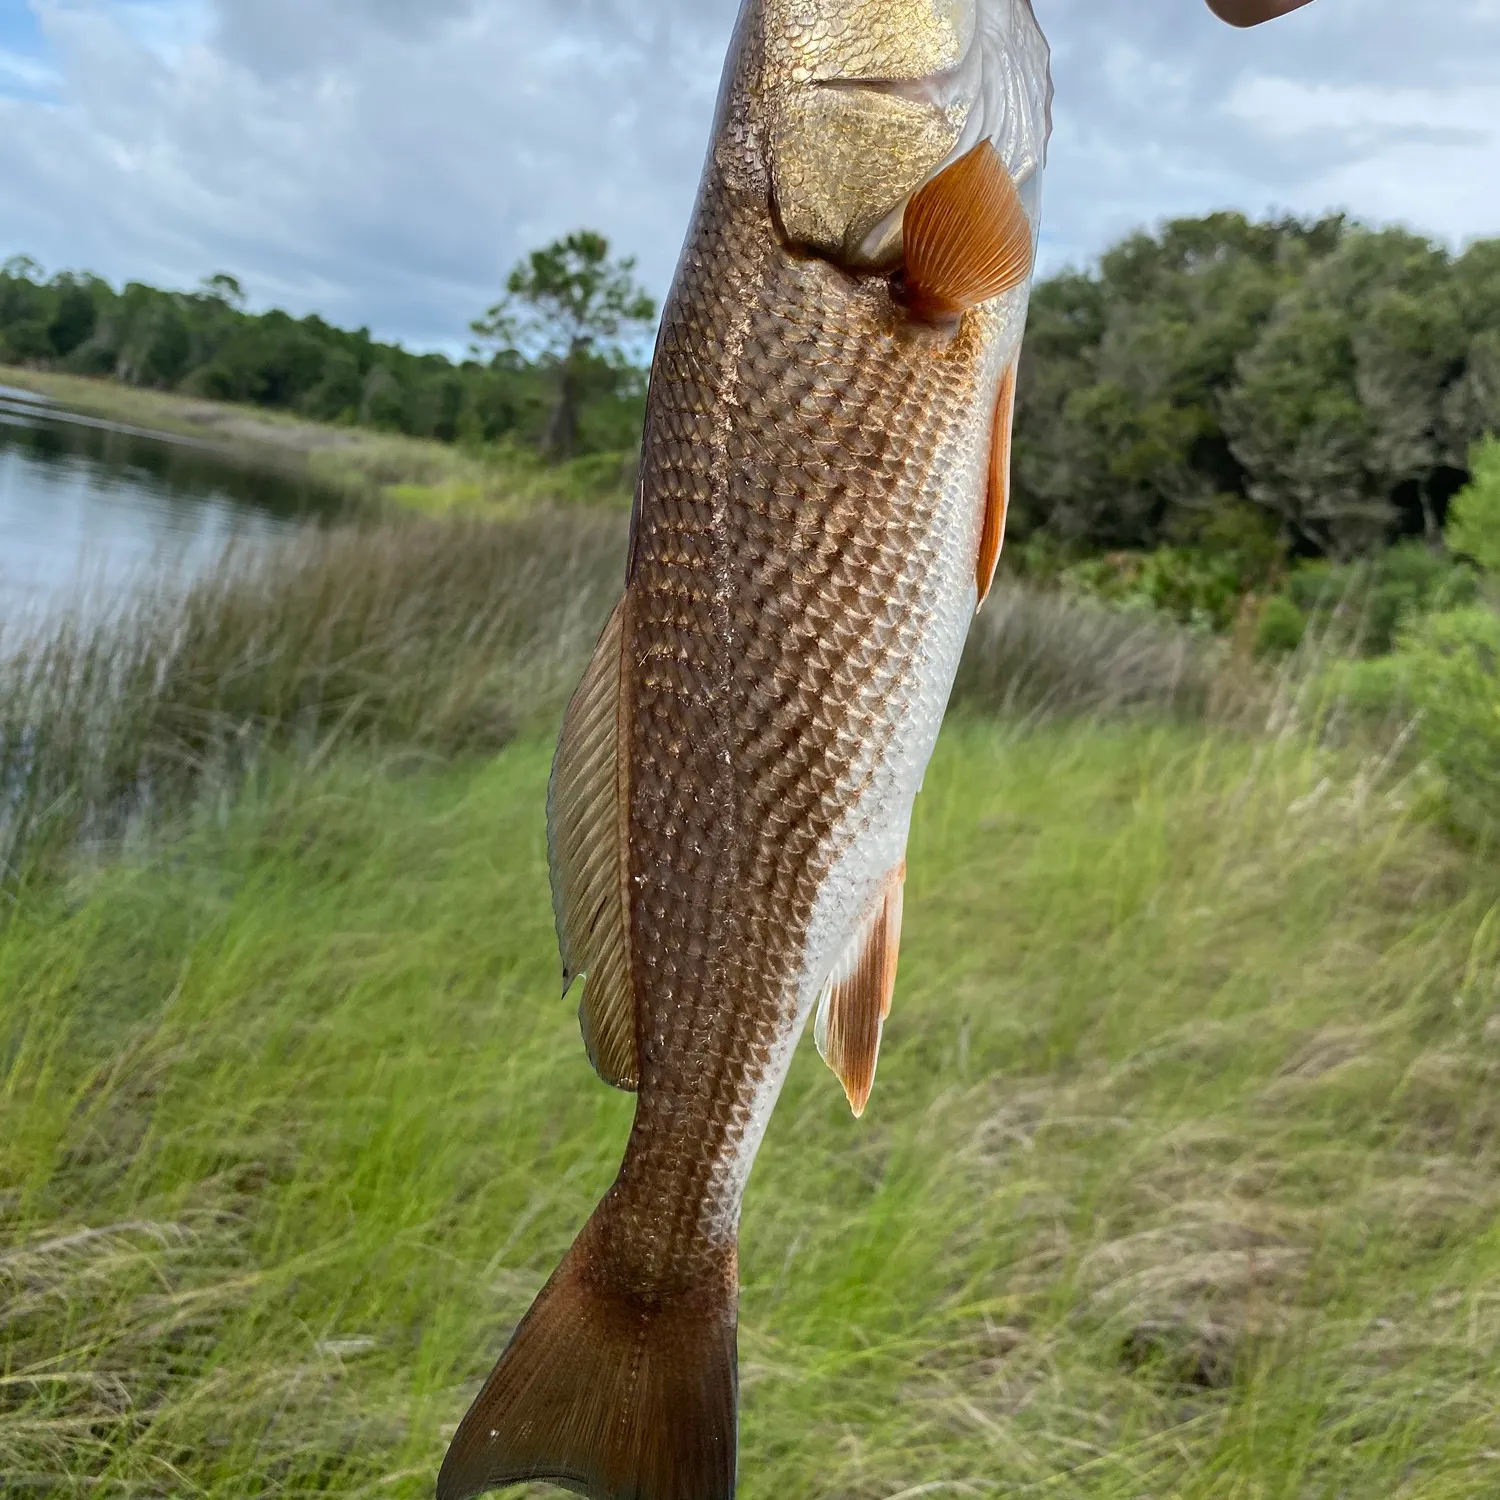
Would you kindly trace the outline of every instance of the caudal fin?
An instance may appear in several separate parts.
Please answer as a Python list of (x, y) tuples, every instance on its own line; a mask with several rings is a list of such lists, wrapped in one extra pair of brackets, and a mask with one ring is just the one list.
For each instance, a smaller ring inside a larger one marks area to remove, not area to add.
[(598, 1213), (537, 1298), (455, 1435), (438, 1479), (437, 1500), (466, 1500), (505, 1485), (548, 1480), (596, 1500), (733, 1500), (736, 1468), (736, 1270), (734, 1253), (704, 1260), (709, 1273), (703, 1283), (674, 1296), (642, 1295), (626, 1287), (601, 1251)]

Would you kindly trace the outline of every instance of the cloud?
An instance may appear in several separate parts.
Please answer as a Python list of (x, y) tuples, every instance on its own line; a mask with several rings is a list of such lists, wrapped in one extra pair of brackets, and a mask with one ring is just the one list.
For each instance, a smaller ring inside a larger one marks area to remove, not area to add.
[(56, 88), (61, 82), (59, 75), (47, 64), (27, 54), (0, 47), (0, 91), (13, 92), (42, 93)]
[[(0, 33), (0, 256), (26, 250), (51, 265), (87, 266), (109, 276), (187, 285), (220, 268), (240, 276), (254, 297), (429, 345), (460, 346), (468, 318), (492, 300), (506, 270), (524, 250), (579, 225), (596, 225), (640, 258), (642, 273), (658, 295), (666, 289), (693, 198), (735, 3), (723, 0), (318, 0), (30, 0), (27, 45)], [(1168, 215), (1228, 207), (1313, 213), (1339, 207), (1376, 220), (1404, 220), (1453, 242), (1500, 230), (1500, 203), (1478, 185), (1500, 180), (1499, 0), (1461, 0), (1420, 10), (1408, 0), (1326, 0), (1259, 32), (1239, 33), (1216, 24), (1197, 0), (1036, 0), (1056, 52), (1057, 124), (1047, 188), (1046, 266), (1088, 259), (1120, 232)]]
[(1500, 181), (1500, 0), (1458, 0), (1442, 7), (1414, 6), (1407, 0), (1325, 0), (1252, 33), (1223, 28), (1190, 0), (1152, 0), (1101, 27), (1097, 0), (1054, 0), (1048, 12), (1059, 100), (1048, 196), (1047, 243), (1053, 260), (1084, 258), (1121, 231), (1168, 216), (1233, 206), (1251, 213), (1290, 211), (1308, 215), (1341, 209), (1372, 222), (1404, 221), (1456, 246), (1475, 236), (1500, 233), (1500, 198), (1473, 190), (1479, 181)]

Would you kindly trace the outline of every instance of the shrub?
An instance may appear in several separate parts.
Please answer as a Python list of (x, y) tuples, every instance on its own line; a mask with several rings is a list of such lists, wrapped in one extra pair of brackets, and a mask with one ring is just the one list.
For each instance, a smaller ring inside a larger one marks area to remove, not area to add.
[(1397, 690), (1408, 692), (1423, 714), (1421, 734), (1424, 746), (1446, 781), (1455, 818), (1464, 826), (1476, 832), (1500, 832), (1500, 614), (1486, 607), (1472, 607), (1425, 617), (1403, 637), (1398, 660), (1403, 671), (1396, 681)]
[(1307, 625), (1306, 615), (1289, 599), (1281, 594), (1267, 600), (1262, 607), (1256, 632), (1255, 649), (1257, 655), (1284, 655), (1296, 650), (1305, 636)]
[(1330, 663), (1322, 677), (1323, 683), (1345, 708), (1368, 720), (1411, 715), (1417, 710), (1412, 688), (1410, 657), (1404, 652), (1399, 651), (1385, 656), (1362, 659), (1336, 658)]
[(1300, 564), (1289, 577), (1282, 593), (1320, 630), (1346, 636), (1349, 644), (1367, 654), (1380, 656), (1393, 650), (1402, 628), (1426, 613), (1459, 608), (1473, 603), (1478, 597), (1478, 578), (1471, 566), (1417, 542), (1402, 543), (1368, 560), (1339, 566), (1320, 561)]
[(1075, 563), (1060, 575), (1067, 585), (1115, 604), (1155, 609), (1184, 624), (1221, 630), (1233, 623), (1246, 585), (1235, 557), (1195, 549), (1164, 547), (1148, 553), (1113, 553)]
[(1472, 482), (1451, 501), (1446, 536), (1452, 551), (1472, 559), (1485, 572), (1500, 573), (1500, 438), (1490, 437), (1476, 447), (1471, 458)]

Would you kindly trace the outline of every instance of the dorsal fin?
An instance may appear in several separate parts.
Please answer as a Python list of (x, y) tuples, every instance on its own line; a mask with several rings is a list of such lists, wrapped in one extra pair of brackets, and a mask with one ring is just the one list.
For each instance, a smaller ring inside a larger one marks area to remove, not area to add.
[(897, 970), (901, 934), (905, 870), (904, 862), (889, 878), (882, 898), (831, 977), (819, 1002), (814, 1038), (821, 1056), (839, 1078), (856, 1118), (863, 1115), (873, 1086), (884, 1022), (889, 1016)]
[(627, 867), (628, 765), (623, 749), (626, 684), (624, 665), (629, 634), (627, 594), (611, 616), (583, 678), (568, 707), (554, 763), (548, 799), (548, 826), (551, 879), (566, 993), (581, 973), (588, 976), (580, 1005), (580, 1020), (590, 1059), (603, 1080), (617, 1087), (633, 1091), (639, 1080), (634, 991), (629, 939)]
[(983, 524), (977, 566), (978, 603), (982, 605), (992, 587), (1003, 543), (1010, 493), (1011, 449), (1018, 367), (1013, 363), (1002, 378), (995, 412)]
[(1013, 179), (995, 146), (986, 139), (923, 186), (909, 201), (903, 220), (904, 261), (900, 293), (913, 317), (935, 321), (951, 319), (1023, 283), (1031, 273), (1033, 258), (1033, 230)]

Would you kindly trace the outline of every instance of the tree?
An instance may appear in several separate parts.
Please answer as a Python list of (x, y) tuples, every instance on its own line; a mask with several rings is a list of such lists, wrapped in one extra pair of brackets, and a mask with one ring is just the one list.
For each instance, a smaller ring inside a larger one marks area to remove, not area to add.
[(598, 232), (582, 230), (535, 251), (513, 269), (506, 281), (506, 296), (470, 325), (478, 339), (498, 346), (499, 355), (518, 353), (545, 361), (555, 372), (555, 397), (542, 442), (543, 451), (552, 459), (570, 458), (578, 448), (580, 407), (590, 367), (626, 361), (625, 337), (634, 331), (644, 333), (656, 319), (656, 304), (634, 278), (635, 258), (611, 259), (609, 241)]
[(1341, 219), (1254, 224), (1239, 214), (1221, 213), (1202, 219), (1170, 221), (1154, 235), (1136, 233), (1105, 253), (1093, 274), (1066, 273), (1035, 288), (1021, 372), (1015, 448), (1015, 534), (1042, 527), (1054, 539), (1076, 548), (1146, 548), (1201, 530), (1206, 517), (1246, 490), (1246, 475), (1224, 428), (1224, 399), (1236, 383), (1238, 361), (1256, 342), (1283, 294), (1339, 244), (1346, 229)]
[(1248, 497), (1278, 520), (1294, 543), (1342, 558), (1370, 551), (1399, 533), (1420, 534), (1437, 545), (1447, 502), (1464, 477), (1467, 443), (1450, 422), (1450, 390), (1466, 373), (1470, 344), (1448, 254), (1420, 237), (1394, 230), (1348, 232), (1338, 247), (1283, 296), (1260, 339), (1240, 360), (1238, 383), (1223, 400), (1224, 420), (1234, 454), (1246, 472)]
[(88, 340), (97, 325), (97, 309), (91, 286), (84, 280), (65, 274), (54, 280), (54, 289), (57, 295), (54, 313), (48, 328), (50, 343), (58, 356), (66, 357)]
[(247, 297), (239, 280), (228, 273), (219, 272), (203, 279), (201, 286), (202, 295), (237, 311), (243, 311), (246, 305)]

